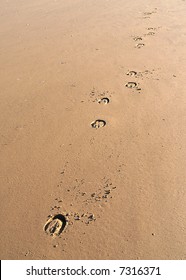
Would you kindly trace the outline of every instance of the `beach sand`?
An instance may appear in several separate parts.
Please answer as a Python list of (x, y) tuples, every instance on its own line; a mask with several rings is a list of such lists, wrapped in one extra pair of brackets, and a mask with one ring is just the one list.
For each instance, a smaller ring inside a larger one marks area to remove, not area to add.
[(135, 0), (75, 0), (62, 1), (35, 0), (29, 1), (23, 0), (5, 1), (0, 2), (0, 85), (0, 170), (1, 218), (0, 259), (186, 259), (186, 251), (186, 92), (185, 77), (186, 69), (186, 1), (178, 0), (153, 1)]

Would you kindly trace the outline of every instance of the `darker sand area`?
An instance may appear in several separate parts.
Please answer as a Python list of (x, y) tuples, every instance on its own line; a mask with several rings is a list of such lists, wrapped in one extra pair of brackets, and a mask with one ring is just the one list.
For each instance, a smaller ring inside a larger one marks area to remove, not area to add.
[(1, 220), (0, 255), (1, 259), (186, 259), (186, 87), (185, 83), (186, 63), (186, 1), (178, 0), (127, 1), (123, 0), (71, 0), (65, 1), (31, 0), (15, 0), (0, 2), (0, 85), (0, 168)]

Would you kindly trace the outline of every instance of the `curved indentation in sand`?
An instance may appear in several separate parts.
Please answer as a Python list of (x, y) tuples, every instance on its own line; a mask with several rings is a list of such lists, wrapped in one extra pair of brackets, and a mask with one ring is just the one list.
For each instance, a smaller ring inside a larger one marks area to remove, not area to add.
[(46, 223), (44, 227), (44, 231), (48, 234), (52, 236), (59, 236), (63, 231), (67, 225), (67, 221), (65, 217), (61, 214), (58, 214), (54, 216), (49, 219)]
[(142, 37), (137, 37), (139, 36), (135, 37), (132, 39), (135, 41), (142, 41)]
[(138, 43), (136, 46), (136, 48), (141, 48), (145, 46), (145, 44), (143, 43)]
[(91, 123), (92, 128), (93, 128), (97, 129), (105, 126), (106, 125), (106, 121), (99, 119), (96, 120)]
[(126, 75), (131, 76), (137, 76), (137, 72), (132, 70), (130, 72), (129, 70), (126, 74)]
[(100, 104), (108, 104), (110, 102), (109, 98), (105, 97), (104, 97), (98, 100), (99, 105)]
[(153, 13), (151, 12), (145, 12), (143, 13), (146, 17), (146, 15), (151, 15)]
[(137, 88), (137, 83), (135, 82), (128, 82), (125, 86), (128, 88)]
[(155, 34), (155, 32), (148, 32), (147, 35), (150, 36), (154, 36)]

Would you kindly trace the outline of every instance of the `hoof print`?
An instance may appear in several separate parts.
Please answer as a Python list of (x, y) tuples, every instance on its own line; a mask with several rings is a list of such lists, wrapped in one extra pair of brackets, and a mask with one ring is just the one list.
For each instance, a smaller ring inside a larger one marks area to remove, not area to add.
[(137, 83), (133, 82), (128, 82), (125, 86), (128, 88), (137, 88)]
[(108, 104), (110, 102), (109, 98), (105, 97), (98, 100), (99, 105), (100, 104)]
[(147, 36), (148, 35), (153, 36), (155, 35), (155, 32), (148, 32)]
[(136, 45), (136, 48), (140, 48), (139, 49), (145, 46), (145, 44), (144, 43), (140, 43)]
[(147, 30), (157, 30), (157, 28), (152, 27), (148, 27), (150, 28), (147, 28)]
[(142, 37), (134, 37), (133, 40), (136, 41), (142, 41)]
[(105, 126), (106, 125), (106, 121), (98, 119), (99, 120), (95, 120), (95, 121), (91, 123), (92, 128), (93, 128), (97, 129)]
[(128, 71), (126, 74), (126, 75), (131, 76), (137, 76), (137, 72), (135, 71)]
[(54, 216), (49, 219), (46, 223), (44, 227), (44, 231), (48, 234), (52, 236), (59, 236), (64, 230), (67, 224), (67, 220), (66, 220), (65, 216), (62, 215), (62, 214), (58, 214)]

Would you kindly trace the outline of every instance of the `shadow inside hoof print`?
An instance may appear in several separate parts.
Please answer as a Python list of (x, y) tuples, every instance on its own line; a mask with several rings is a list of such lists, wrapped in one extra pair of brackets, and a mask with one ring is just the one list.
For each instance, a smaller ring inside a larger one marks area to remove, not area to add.
[(135, 82), (128, 82), (125, 86), (128, 88), (137, 88), (137, 83)]
[(49, 219), (46, 223), (44, 227), (44, 231), (51, 236), (59, 236), (63, 231), (67, 225), (67, 221), (65, 217), (61, 214), (58, 214), (50, 218)]
[(110, 102), (109, 98), (105, 97), (98, 100), (99, 105), (100, 104), (108, 104)]
[(99, 120), (95, 120), (95, 121), (91, 123), (92, 128), (93, 128), (97, 129), (105, 126), (106, 125), (106, 121), (98, 119)]

